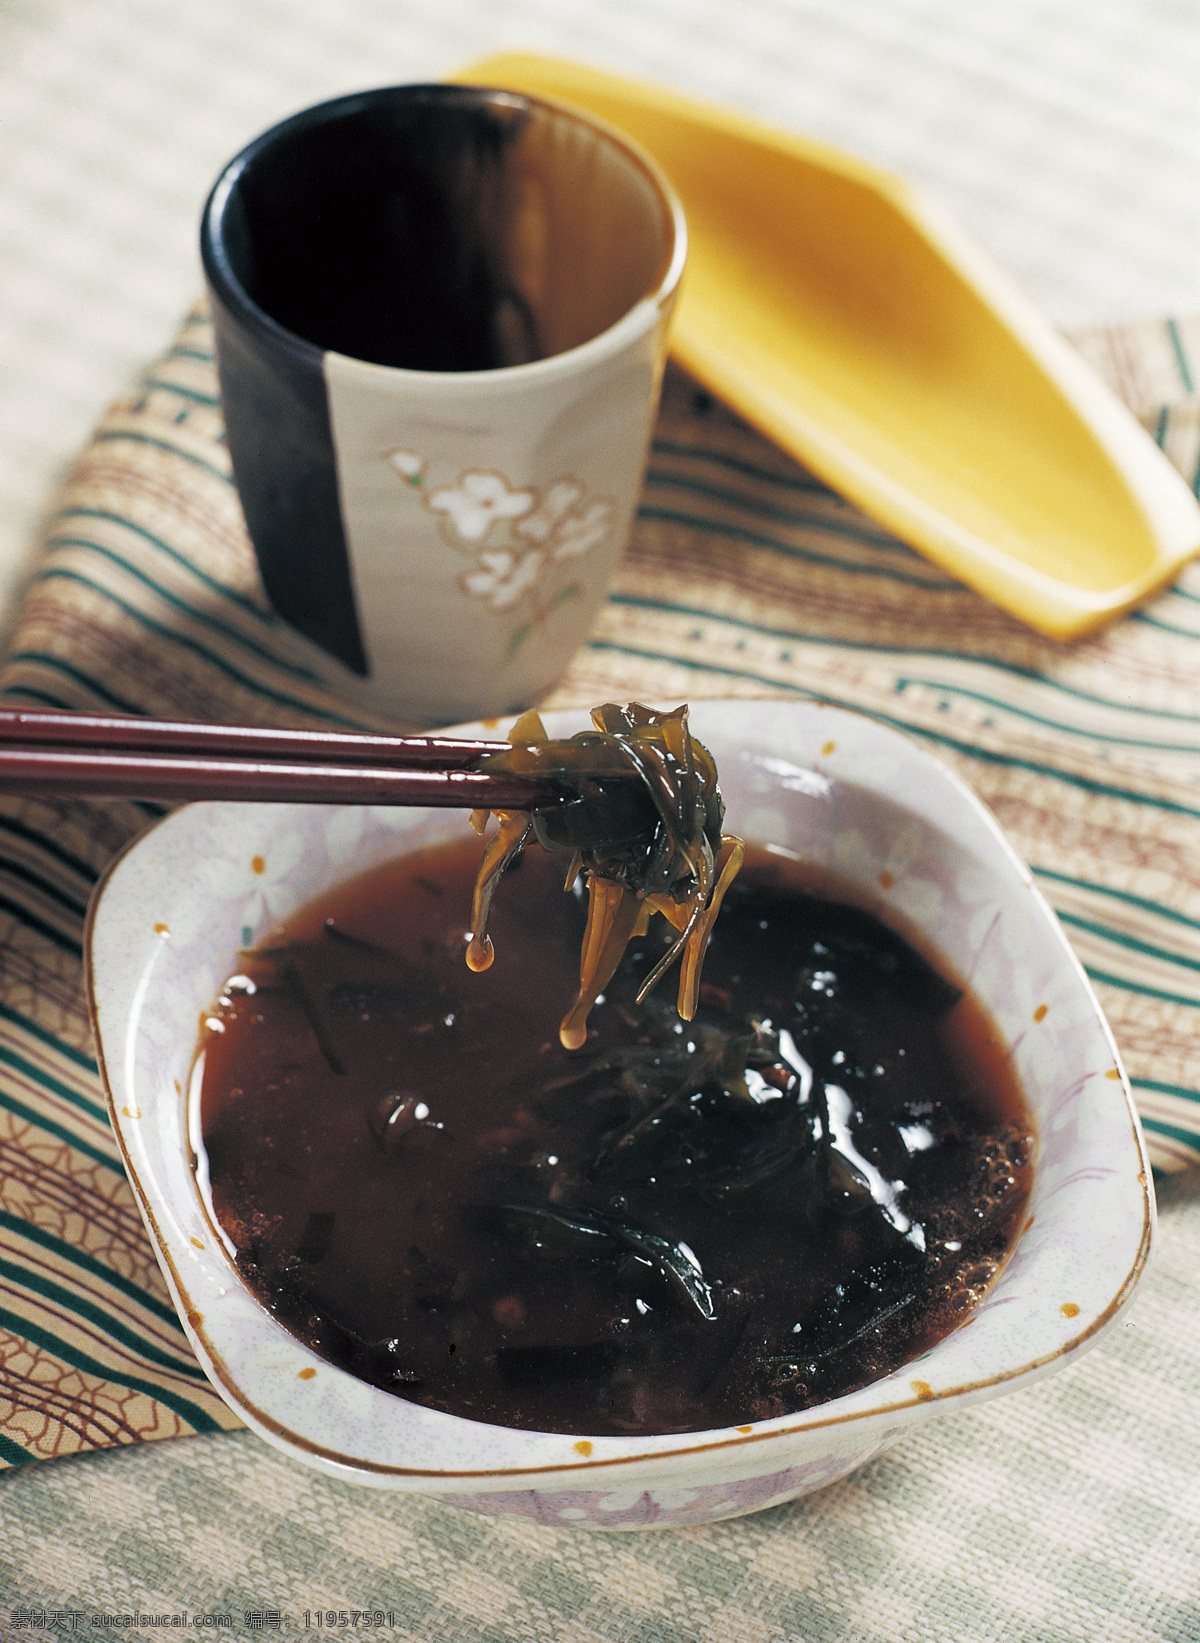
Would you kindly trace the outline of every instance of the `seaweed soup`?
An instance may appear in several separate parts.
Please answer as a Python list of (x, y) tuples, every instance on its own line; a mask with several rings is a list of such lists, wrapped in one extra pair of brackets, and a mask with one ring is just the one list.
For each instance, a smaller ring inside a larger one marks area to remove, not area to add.
[(271, 1313), (322, 1357), (403, 1398), (481, 1421), (529, 1429), (616, 1435), (706, 1430), (788, 1414), (863, 1386), (918, 1355), (964, 1321), (994, 1278), (1023, 1221), (1035, 1141), (1019, 1089), (987, 1018), (973, 998), (870, 912), (814, 890), (792, 858), (753, 846), (713, 929), (696, 1018), (688, 1024), (657, 994), (633, 1001), (665, 938), (636, 940), (592, 1016), (584, 1049), (565, 1051), (555, 1028), (573, 993), (586, 898), (563, 893), (560, 864), (530, 849), (492, 910), (497, 962), (483, 975), (467, 970), (462, 950), (479, 845), (469, 838), (416, 851), (317, 900), (243, 959), (205, 1025), (190, 1117), (198, 1183), (242, 1276)]

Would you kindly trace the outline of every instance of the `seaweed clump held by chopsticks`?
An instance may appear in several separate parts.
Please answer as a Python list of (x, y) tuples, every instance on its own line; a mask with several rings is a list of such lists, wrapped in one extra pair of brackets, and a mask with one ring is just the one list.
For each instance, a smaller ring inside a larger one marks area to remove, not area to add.
[[(549, 740), (537, 712), (524, 713), (510, 730), (511, 751), (487, 756), (479, 768), (555, 779), (569, 795), (562, 805), (533, 812), (496, 810), (499, 828), (486, 846), (475, 885), (467, 964), (478, 972), (490, 967), (494, 954), (486, 929), (490, 905), (499, 880), (532, 837), (546, 850), (570, 855), (565, 887), (569, 891), (581, 873), (586, 876), (589, 902), (581, 953), (579, 994), (559, 1027), (565, 1048), (579, 1049), (587, 1039), (587, 1015), (615, 972), (629, 941), (644, 933), (654, 912), (663, 915), (679, 933), (640, 988), (640, 1002), (678, 958), (681, 962), (677, 1012), (686, 1021), (695, 1015), (704, 950), (724, 894), (741, 866), (745, 849), (740, 839), (722, 832), (724, 808), (712, 755), (690, 735), (686, 705), (662, 714), (633, 702), (623, 708), (610, 703), (592, 710), (593, 729), (566, 739)], [(482, 835), (492, 811), (474, 811), (471, 823)]]

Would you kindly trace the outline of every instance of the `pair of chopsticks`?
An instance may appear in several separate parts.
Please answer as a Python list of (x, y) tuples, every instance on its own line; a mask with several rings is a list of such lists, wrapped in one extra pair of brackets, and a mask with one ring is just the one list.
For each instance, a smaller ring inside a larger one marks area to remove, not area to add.
[(567, 794), (560, 786), (530, 776), (495, 774), (473, 768), (480, 758), (509, 749), (507, 741), (470, 740), (434, 735), (406, 736), (167, 721), (79, 713), (0, 708), (0, 793), (39, 797), (79, 796), (176, 802), (197, 799), (479, 808), (538, 809), (562, 803)]

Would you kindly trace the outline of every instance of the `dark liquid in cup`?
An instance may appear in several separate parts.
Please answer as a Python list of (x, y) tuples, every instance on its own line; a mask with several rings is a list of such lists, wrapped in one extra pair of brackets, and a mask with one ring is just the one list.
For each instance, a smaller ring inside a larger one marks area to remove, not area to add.
[(362, 106), (312, 125), (258, 154), (239, 179), (239, 210), (228, 231), (236, 272), (257, 304), (284, 327), (320, 347), (374, 363), (430, 371), (481, 370), (537, 358), (544, 352), (533, 312), (507, 274), (503, 176), (508, 152), (521, 133), (524, 118), (517, 111), (436, 97)]
[(660, 943), (635, 942), (576, 1054), (561, 1049), (556, 1026), (572, 997), (584, 908), (560, 887), (560, 864), (534, 848), (496, 898), (494, 967), (475, 976), (463, 964), (464, 927), (479, 845), (470, 839), (420, 851), (347, 885), (298, 915), (231, 979), (203, 1045), (200, 1176), (244, 1278), (281, 1322), (331, 1362), (410, 1400), (486, 1422), (583, 1435), (705, 1430), (794, 1412), (867, 1384), (922, 1352), (964, 1320), (1009, 1252), (1026, 1210), (1034, 1140), (1021, 1094), (982, 1009), (881, 921), (856, 907), (809, 892), (792, 861), (754, 848), (715, 925), (696, 1021), (683, 1024), (667, 998), (633, 999)]
[(432, 372), (480, 371), (522, 364), (580, 345), (609, 328), (664, 279), (675, 238), (666, 207), (642, 166), (618, 141), (552, 108), (503, 93), (444, 86), (395, 88), (337, 100), (309, 111), (251, 144), (206, 228), (210, 271), (239, 308), (245, 296), (286, 330), (321, 349), (382, 365)]

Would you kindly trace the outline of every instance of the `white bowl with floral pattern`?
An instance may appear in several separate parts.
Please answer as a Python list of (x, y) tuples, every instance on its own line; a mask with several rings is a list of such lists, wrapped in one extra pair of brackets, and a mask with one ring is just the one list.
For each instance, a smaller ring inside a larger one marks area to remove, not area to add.
[[(1054, 916), (990, 815), (953, 773), (910, 741), (869, 718), (809, 703), (697, 703), (691, 727), (717, 758), (731, 826), (748, 838), (786, 848), (831, 871), (923, 933), (983, 1000), (1018, 1070), (1039, 1136), (1028, 1219), (1007, 1264), (968, 1322), (921, 1357), (861, 1390), (798, 1414), (721, 1430), (654, 1437), (582, 1437), (490, 1426), (422, 1407), (364, 1383), (313, 1354), (268, 1314), (243, 1283), (203, 1207), (189, 1156), (186, 1103), (200, 1020), (245, 947), (314, 895), (398, 853), (462, 831), (466, 817), (454, 811), (205, 803), (181, 808), (140, 838), (111, 868), (94, 896), (86, 939), (93, 1018), (112, 1120), (135, 1192), (184, 1327), (205, 1370), (230, 1407), (269, 1442), (330, 1475), (370, 1485), (418, 1491), (481, 1512), (602, 1528), (691, 1525), (750, 1512), (812, 1491), (865, 1463), (926, 1419), (1015, 1388), (1068, 1362), (1109, 1327), (1132, 1294), (1148, 1256), (1155, 1221), (1150, 1171), (1125, 1075), (1096, 999)], [(546, 718), (551, 736), (573, 734), (585, 717), (557, 713)]]

